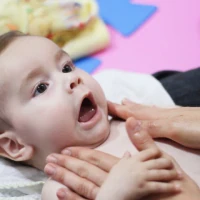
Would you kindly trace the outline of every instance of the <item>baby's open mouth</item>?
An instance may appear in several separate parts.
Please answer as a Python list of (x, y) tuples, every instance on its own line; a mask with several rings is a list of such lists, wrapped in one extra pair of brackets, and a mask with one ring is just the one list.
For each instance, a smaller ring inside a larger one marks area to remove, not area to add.
[(81, 122), (87, 122), (93, 118), (96, 113), (97, 109), (97, 107), (95, 103), (92, 95), (90, 94), (84, 98), (81, 105), (79, 115), (78, 121)]

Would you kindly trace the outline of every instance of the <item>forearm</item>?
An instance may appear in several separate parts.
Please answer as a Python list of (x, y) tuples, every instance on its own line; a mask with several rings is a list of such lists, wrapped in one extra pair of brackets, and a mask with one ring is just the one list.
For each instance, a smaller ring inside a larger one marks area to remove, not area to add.
[(171, 119), (171, 128), (170, 126), (168, 127), (171, 132), (171, 134), (169, 134), (170, 139), (171, 139), (183, 145), (184, 146), (195, 149), (200, 149), (200, 111), (199, 113), (195, 112), (189, 112), (184, 115), (177, 117), (178, 118), (173, 121)]
[(141, 120), (140, 119), (142, 128), (146, 129), (150, 135), (154, 138), (167, 138), (172, 140), (186, 147), (192, 148), (195, 149), (200, 149), (200, 108), (185, 108), (181, 107), (179, 108), (165, 109), (159, 110), (160, 116), (158, 117), (153, 118), (149, 120)]

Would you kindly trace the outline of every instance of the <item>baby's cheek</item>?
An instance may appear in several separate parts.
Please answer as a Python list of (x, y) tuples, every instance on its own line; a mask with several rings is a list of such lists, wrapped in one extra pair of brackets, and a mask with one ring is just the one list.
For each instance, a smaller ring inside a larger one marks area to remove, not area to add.
[(50, 149), (51, 149), (55, 152), (59, 151), (66, 147), (70, 146), (73, 142), (74, 136), (73, 138), (73, 134), (75, 130), (73, 123), (73, 122), (68, 121), (60, 119), (55, 119), (51, 124), (50, 122), (49, 127), (45, 130), (44, 135), (45, 133), (44, 139), (50, 144), (48, 144)]

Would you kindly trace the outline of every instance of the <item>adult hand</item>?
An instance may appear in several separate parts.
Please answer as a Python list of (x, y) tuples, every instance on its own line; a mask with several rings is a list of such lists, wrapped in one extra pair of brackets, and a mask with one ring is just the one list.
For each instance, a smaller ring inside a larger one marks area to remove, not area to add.
[(188, 107), (161, 108), (153, 106), (147, 106), (135, 103), (128, 100), (124, 100), (121, 105), (110, 102), (108, 102), (108, 106), (109, 114), (113, 116), (121, 118), (125, 120), (129, 118), (129, 117), (133, 117), (139, 121), (142, 127), (147, 130), (150, 135), (154, 138), (167, 138), (172, 140), (186, 147), (196, 149), (200, 149), (200, 108)]
[[(69, 199), (67, 200), (73, 199), (82, 200), (83, 198), (90, 199), (95, 199), (100, 187), (106, 178), (111, 169), (120, 159), (116, 157), (99, 151), (81, 147), (71, 147), (73, 148), (68, 148), (62, 151), (62, 154), (53, 154), (47, 157), (47, 164), (44, 170), (47, 175), (51, 176), (55, 180), (67, 186), (72, 190), (67, 190), (63, 188), (58, 191), (57, 195), (59, 199)], [(127, 126), (127, 129), (134, 129), (134, 121)], [(49, 167), (54, 168), (54, 173), (48, 170)], [(143, 148), (139, 149), (142, 150)], [(79, 194), (80, 196), (76, 195)]]
[(181, 191), (173, 181), (180, 178), (171, 160), (162, 156), (158, 157), (160, 153), (159, 151), (155, 151), (150, 148), (142, 151), (136, 155), (132, 156), (129, 152), (126, 152), (121, 160), (117, 164), (113, 166), (105, 181), (102, 185), (97, 195), (96, 200), (115, 199), (122, 200), (126, 199), (127, 200), (138, 200), (153, 194), (174, 194)]
[[(63, 184), (72, 190), (63, 188), (58, 191), (57, 195), (59, 199), (76, 200), (91, 199), (95, 199), (100, 187), (106, 178), (108, 173), (111, 169), (120, 159), (116, 157), (99, 151), (81, 147), (73, 147), (67, 149), (62, 152), (64, 154), (53, 154), (47, 157), (47, 164), (44, 171), (55, 180)], [(49, 166), (54, 168), (54, 173), (49, 173), (48, 168)]]
[[(67, 190), (63, 188), (58, 191), (57, 195), (59, 199), (78, 199), (76, 200), (85, 199), (95, 199), (100, 187), (107, 177), (108, 174), (112, 168), (120, 159), (102, 152), (90, 149), (78, 147), (73, 147), (71, 148), (67, 148), (64, 152), (63, 150), (63, 155), (59, 154), (53, 154), (48, 157), (47, 160), (48, 163), (45, 168), (45, 172), (55, 180), (65, 185), (74, 191), (74, 194), (71, 190)], [(149, 149), (156, 152), (157, 157), (161, 157), (163, 154), (158, 148), (150, 136), (143, 130), (136, 134), (133, 130), (138, 130), (134, 128), (138, 123), (133, 119), (128, 119), (126, 125), (127, 131), (131, 140), (136, 147), (140, 151), (144, 150)], [(55, 170), (53, 174), (48, 173), (48, 166), (53, 166)], [(76, 195), (79, 194), (80, 196)]]

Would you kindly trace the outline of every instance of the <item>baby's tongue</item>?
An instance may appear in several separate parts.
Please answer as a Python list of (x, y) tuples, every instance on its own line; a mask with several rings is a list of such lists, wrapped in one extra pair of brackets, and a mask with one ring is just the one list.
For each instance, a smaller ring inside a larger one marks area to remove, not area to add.
[(82, 106), (80, 110), (79, 117), (79, 122), (86, 122), (90, 120), (95, 114), (96, 110), (95, 112), (95, 109), (90, 106), (83, 106), (85, 107)]

